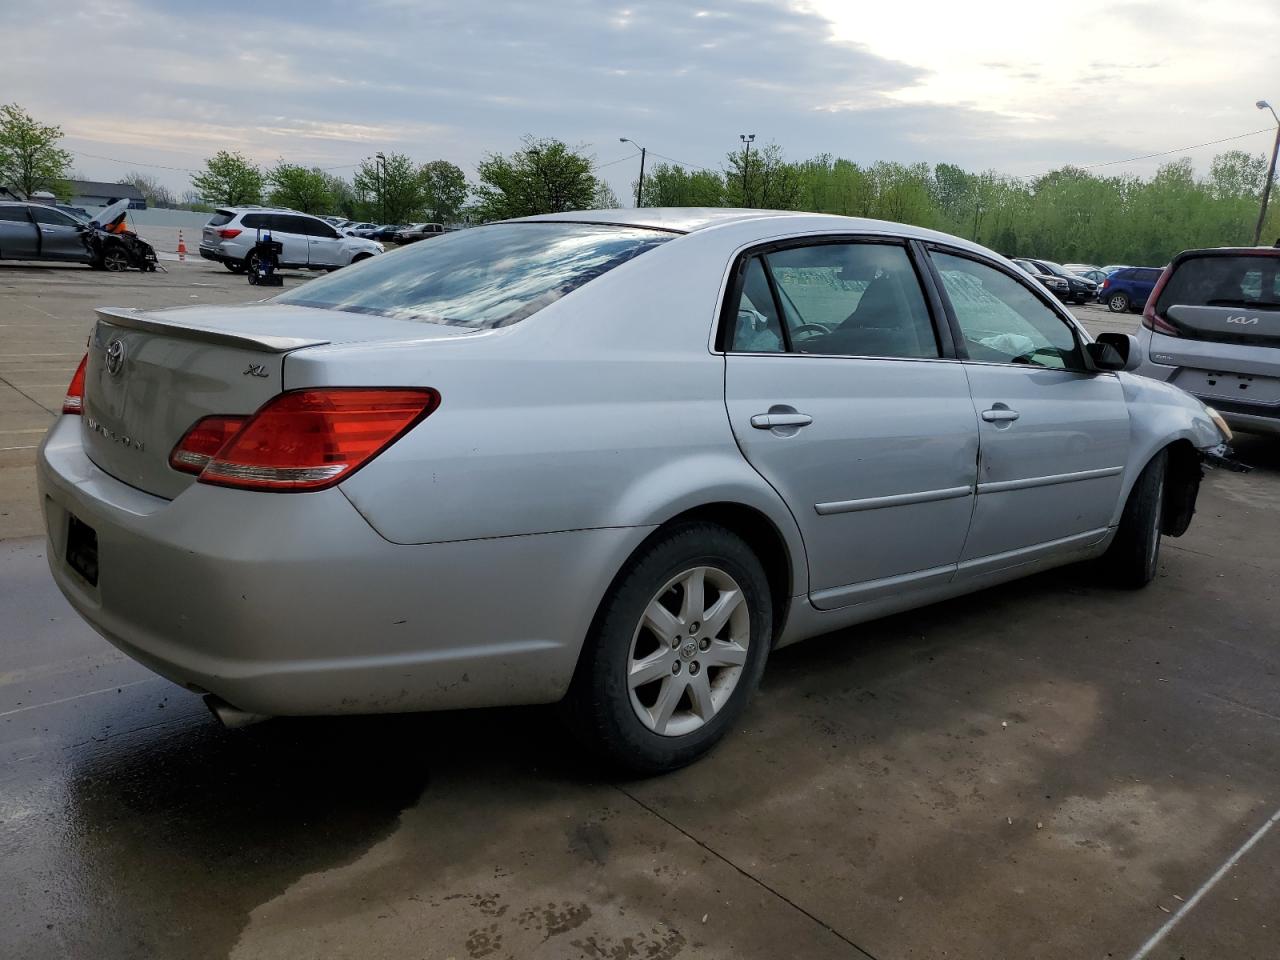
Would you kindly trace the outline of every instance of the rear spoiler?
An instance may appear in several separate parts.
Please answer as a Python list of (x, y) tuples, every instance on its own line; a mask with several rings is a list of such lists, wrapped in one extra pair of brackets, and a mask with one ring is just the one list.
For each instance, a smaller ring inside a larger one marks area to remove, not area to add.
[(273, 353), (285, 353), (302, 348), (327, 344), (329, 340), (313, 338), (290, 337), (236, 333), (166, 319), (162, 320), (145, 314), (135, 308), (119, 308), (103, 307), (95, 311), (101, 321), (114, 326), (156, 333), (188, 340), (252, 349)]

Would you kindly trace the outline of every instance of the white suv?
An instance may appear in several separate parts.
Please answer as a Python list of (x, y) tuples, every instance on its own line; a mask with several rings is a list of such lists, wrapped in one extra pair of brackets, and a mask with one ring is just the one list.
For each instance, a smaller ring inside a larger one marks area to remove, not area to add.
[(199, 252), (203, 258), (223, 263), (229, 270), (239, 273), (252, 266), (253, 248), (261, 234), (270, 233), (272, 239), (283, 245), (280, 267), (327, 269), (336, 269), (384, 252), (382, 243), (343, 234), (321, 218), (287, 209), (256, 206), (218, 208), (203, 229)]

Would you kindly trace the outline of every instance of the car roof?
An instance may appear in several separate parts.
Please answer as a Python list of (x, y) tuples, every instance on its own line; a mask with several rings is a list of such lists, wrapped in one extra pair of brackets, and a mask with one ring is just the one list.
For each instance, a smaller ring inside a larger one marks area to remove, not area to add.
[(821, 231), (860, 233), (883, 233), (941, 242), (957, 248), (968, 249), (990, 255), (991, 251), (962, 238), (925, 228), (890, 221), (797, 211), (731, 208), (657, 207), (576, 211), (517, 218), (504, 222), (567, 222), (608, 224), (688, 233), (736, 224), (758, 223), (762, 236), (775, 235), (784, 223), (798, 232)]

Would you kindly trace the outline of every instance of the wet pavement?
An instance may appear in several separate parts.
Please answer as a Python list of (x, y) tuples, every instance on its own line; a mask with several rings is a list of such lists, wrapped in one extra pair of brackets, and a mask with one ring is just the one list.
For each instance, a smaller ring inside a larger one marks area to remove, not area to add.
[[(1061, 570), (778, 652), (752, 709), (723, 747), (688, 770), (643, 782), (604, 782), (581, 763), (549, 708), (362, 719), (277, 721), (237, 732), (221, 731), (196, 698), (123, 659), (77, 620), (46, 577), (41, 540), (0, 542), (0, 658), (0, 957), (189, 957), (1130, 957), (1280, 805), (1280, 654), (1276, 647), (1280, 446), (1246, 440), (1241, 455), (1263, 465), (1251, 475), (1212, 473), (1191, 535), (1166, 543), (1160, 578), (1141, 593), (1114, 592), (1080, 569)], [(1266, 835), (1150, 955), (1158, 957), (1276, 957), (1280, 831)]]
[[(1170, 920), (1178, 921), (1147, 955), (1160, 960), (1280, 957), (1280, 827), (1262, 832), (1280, 805), (1280, 632), (1275, 628), (1280, 568), (1280, 442), (1244, 437), (1237, 447), (1253, 474), (1210, 473), (1190, 534), (1166, 542), (1158, 581), (1138, 593), (1113, 590), (1072, 567), (809, 642), (774, 654), (753, 705), (721, 748), (689, 769), (646, 781), (609, 781), (581, 761), (551, 708), (275, 722), (224, 732), (196, 698), (120, 656), (74, 615), (46, 574), (43, 540), (22, 535), (22, 516), (0, 519), (0, 616), (0, 958), (548, 958), (1132, 958)], [(69, 353), (88, 325), (73, 302), (23, 294), (25, 353), (41, 354), (38, 307)], [(18, 394), (48, 402), (65, 387), (32, 356), (7, 374)], [(145, 296), (190, 297), (184, 284), (205, 281), (199, 265)], [(222, 279), (203, 297), (243, 295)], [(1225, 865), (1221, 879), (1197, 901), (1196, 894)], [(1261, 835), (1236, 863), (1232, 853)]]

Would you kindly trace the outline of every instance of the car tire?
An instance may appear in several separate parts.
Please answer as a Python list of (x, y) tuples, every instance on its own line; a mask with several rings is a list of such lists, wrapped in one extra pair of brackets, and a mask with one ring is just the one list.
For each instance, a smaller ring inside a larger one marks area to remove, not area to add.
[(1127, 294), (1120, 292), (1109, 295), (1106, 302), (1109, 310), (1114, 313), (1122, 313), (1126, 312), (1130, 309), (1131, 303), (1130, 299)]
[(130, 266), (128, 254), (119, 242), (105, 248), (101, 257), (102, 268), (110, 272), (122, 272), (128, 270)]
[[(772, 602), (765, 570), (749, 546), (733, 532), (712, 523), (690, 522), (660, 533), (637, 553), (615, 579), (594, 620), (562, 709), (571, 730), (597, 758), (613, 769), (635, 775), (651, 775), (679, 768), (700, 757), (720, 740), (745, 707), (762, 674), (772, 638)], [(702, 598), (694, 596), (701, 583)]]
[(352, 264), (358, 263), (370, 258), (374, 255), (367, 252), (355, 255), (350, 262)]
[(236, 260), (222, 262), (225, 268), (229, 271), (235, 274), (242, 274), (246, 272), (247, 268), (244, 261)]
[(1110, 584), (1129, 589), (1141, 588), (1154, 580), (1158, 566), (1167, 464), (1167, 452), (1161, 450), (1143, 469), (1130, 492), (1114, 539), (1101, 559), (1102, 570)]

